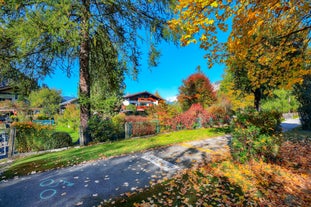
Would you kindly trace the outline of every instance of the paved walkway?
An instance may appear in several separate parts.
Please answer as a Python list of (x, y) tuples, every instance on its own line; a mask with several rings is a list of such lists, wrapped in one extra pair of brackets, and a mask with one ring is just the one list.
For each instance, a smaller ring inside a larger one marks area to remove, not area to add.
[(211, 153), (217, 152), (221, 153), (228, 144), (229, 136), (223, 136), (197, 141), (190, 142), (172, 146), (165, 148), (108, 159), (100, 160), (80, 165), (18, 178), (0, 183), (0, 207), (18, 207), (54, 206), (58, 207), (73, 206), (93, 206), (99, 203), (105, 199), (115, 197), (139, 190), (166, 177), (170, 177), (180, 170), (188, 167), (194, 163), (209, 161)]

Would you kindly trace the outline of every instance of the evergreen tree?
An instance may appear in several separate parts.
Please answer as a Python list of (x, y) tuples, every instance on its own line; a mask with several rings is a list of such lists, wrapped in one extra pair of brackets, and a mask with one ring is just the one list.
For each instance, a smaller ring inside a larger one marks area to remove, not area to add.
[(91, 41), (90, 66), (90, 95), (91, 111), (100, 113), (103, 116), (112, 116), (116, 114), (120, 109), (122, 102), (123, 92), (125, 88), (124, 79), (125, 73), (127, 69), (123, 63), (119, 61), (117, 51), (115, 47), (112, 43), (107, 35), (103, 31), (99, 30), (96, 35), (96, 42)]
[[(83, 134), (80, 138), (80, 144), (84, 145), (90, 141), (86, 131), (88, 120), (90, 116), (90, 87), (91, 83), (90, 70), (90, 62), (92, 46), (99, 47), (96, 43), (101, 34), (105, 34), (117, 50), (120, 61), (124, 63), (127, 68), (131, 68), (132, 74), (137, 74), (139, 66), (139, 60), (140, 54), (139, 45), (141, 38), (139, 31), (145, 29), (150, 31), (150, 38), (148, 38), (150, 47), (150, 63), (156, 63), (155, 59), (159, 56), (155, 48), (156, 42), (160, 40), (163, 36), (166, 25), (165, 22), (168, 17), (169, 13), (170, 0), (121, 0), (115, 1), (107, 0), (66, 0), (62, 1), (46, 0), (22, 1), (24, 0), (9, 0), (4, 2), (0, 2), (1, 9), (0, 10), (0, 50), (4, 66), (18, 70), (24, 74), (37, 80), (49, 74), (60, 67), (70, 75), (72, 67), (78, 60), (79, 66), (79, 87), (80, 121)], [(98, 35), (98, 30), (102, 33)]]

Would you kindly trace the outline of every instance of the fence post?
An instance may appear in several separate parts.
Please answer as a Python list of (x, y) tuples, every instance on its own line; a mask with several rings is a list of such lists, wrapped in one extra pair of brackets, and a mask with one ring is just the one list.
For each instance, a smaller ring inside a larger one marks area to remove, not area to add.
[(125, 139), (130, 138), (132, 134), (132, 124), (130, 122), (126, 122), (125, 125)]
[(9, 147), (8, 152), (8, 158), (10, 158), (14, 156), (15, 144), (16, 133), (16, 129), (15, 127), (11, 127), (10, 130), (9, 136), (8, 147)]
[(156, 132), (157, 134), (160, 133), (160, 125), (159, 121), (156, 121)]

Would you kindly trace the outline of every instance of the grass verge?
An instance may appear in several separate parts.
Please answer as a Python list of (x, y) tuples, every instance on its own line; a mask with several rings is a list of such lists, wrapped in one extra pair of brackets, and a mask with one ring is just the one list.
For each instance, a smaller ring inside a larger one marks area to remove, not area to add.
[(116, 156), (145, 150), (153, 148), (165, 146), (189, 141), (224, 135), (224, 130), (219, 128), (217, 129), (208, 129), (186, 130), (161, 134), (144, 138), (135, 138), (129, 139), (108, 143), (98, 144), (96, 145), (70, 149), (58, 152), (40, 154), (14, 160), (10, 167), (2, 173), (0, 180), (12, 178), (15, 176), (27, 175), (33, 172), (38, 172), (75, 165), (87, 161), (108, 157)]

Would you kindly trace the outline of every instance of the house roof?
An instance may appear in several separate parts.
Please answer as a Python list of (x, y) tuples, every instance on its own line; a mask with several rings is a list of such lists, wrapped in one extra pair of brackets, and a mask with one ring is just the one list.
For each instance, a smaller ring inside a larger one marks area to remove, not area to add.
[(14, 90), (14, 88), (10, 86), (3, 86), (1, 87), (0, 88), (0, 92), (5, 92)]
[(77, 98), (72, 98), (72, 99), (65, 101), (61, 103), (60, 102), (60, 106), (65, 106), (69, 104), (71, 104), (77, 101), (79, 99)]
[(143, 94), (149, 94), (147, 95), (152, 96), (160, 100), (164, 100), (164, 99), (151, 93), (147, 91), (142, 91), (144, 92), (133, 93), (135, 94), (129, 94), (122, 97), (125, 98), (129, 98), (137, 96)]

